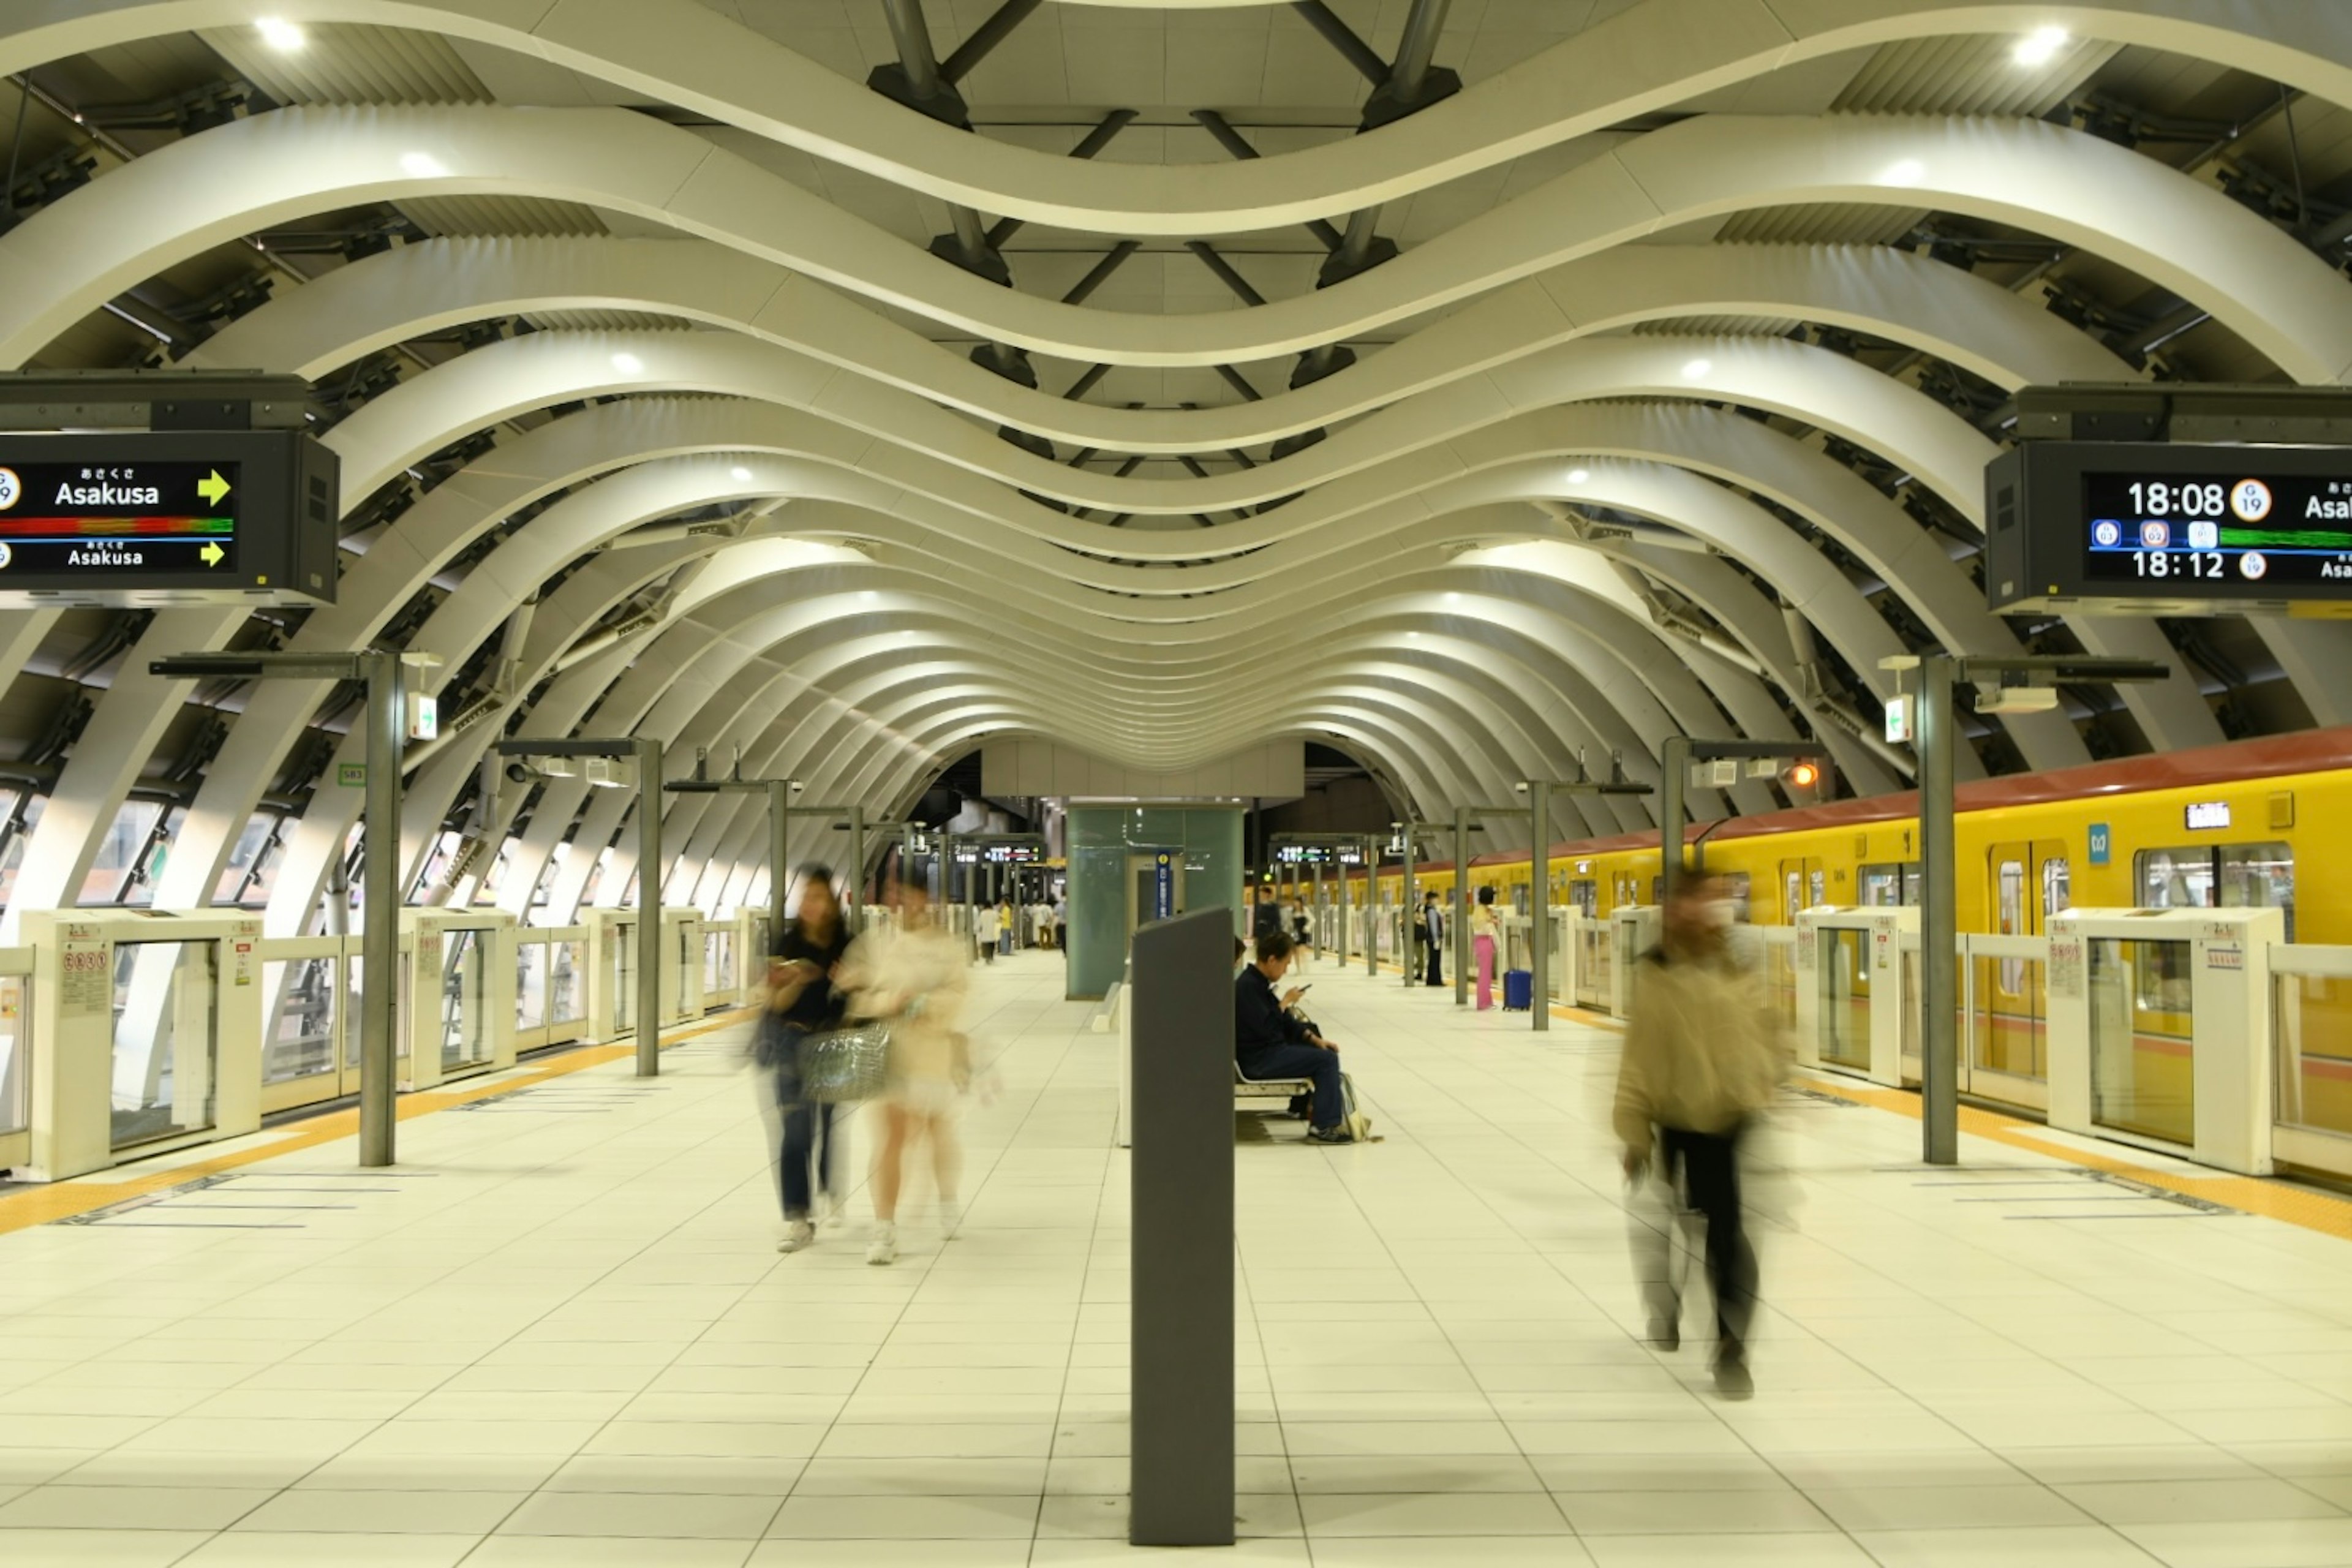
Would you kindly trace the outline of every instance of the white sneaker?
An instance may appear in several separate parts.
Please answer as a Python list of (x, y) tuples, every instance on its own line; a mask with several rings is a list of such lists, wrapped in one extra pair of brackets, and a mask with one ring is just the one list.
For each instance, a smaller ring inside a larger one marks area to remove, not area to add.
[(893, 1263), (898, 1256), (898, 1242), (895, 1224), (884, 1223), (877, 1225), (867, 1250), (866, 1260), (869, 1265), (883, 1266)]
[(817, 1223), (827, 1228), (837, 1228), (845, 1223), (845, 1205), (838, 1197), (825, 1194), (818, 1198), (816, 1210)]
[(783, 1238), (778, 1242), (776, 1249), (781, 1253), (793, 1253), (810, 1246), (814, 1238), (814, 1228), (807, 1220), (789, 1222)]
[(960, 1230), (963, 1216), (962, 1205), (953, 1199), (941, 1199), (939, 1207), (939, 1223), (944, 1238), (953, 1238)]

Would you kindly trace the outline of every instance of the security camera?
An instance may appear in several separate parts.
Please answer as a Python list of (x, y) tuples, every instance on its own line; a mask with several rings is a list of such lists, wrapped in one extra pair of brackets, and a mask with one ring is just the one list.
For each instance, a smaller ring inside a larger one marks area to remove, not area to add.
[(538, 782), (542, 776), (519, 759), (507, 763), (504, 772), (508, 780), (518, 784)]

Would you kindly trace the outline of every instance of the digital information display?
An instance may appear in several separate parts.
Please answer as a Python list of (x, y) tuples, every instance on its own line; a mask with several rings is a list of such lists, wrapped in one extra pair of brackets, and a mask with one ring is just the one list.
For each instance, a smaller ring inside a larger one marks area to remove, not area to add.
[(2027, 440), (1988, 468), (1987, 595), (1995, 611), (2051, 610), (2150, 614), (2259, 613), (2352, 614), (2352, 448)]
[(68, 463), (26, 462), (15, 467), (0, 466), (0, 572), (153, 575), (217, 572), (233, 578), (236, 572), (239, 465), (196, 462)]
[(130, 431), (43, 435), (0, 435), (0, 605), (15, 607), (68, 605), (130, 606), (182, 603), (332, 603), (337, 575), (339, 470), (333, 452), (298, 429), (212, 432)]
[(986, 847), (986, 860), (993, 864), (1025, 864), (1040, 862), (1045, 858), (1043, 847), (1033, 845), (992, 845)]

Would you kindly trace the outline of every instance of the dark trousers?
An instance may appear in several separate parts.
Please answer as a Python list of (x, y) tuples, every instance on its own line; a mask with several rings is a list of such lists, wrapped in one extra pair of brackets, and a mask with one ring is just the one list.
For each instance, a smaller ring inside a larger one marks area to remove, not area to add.
[[(1744, 1232), (1738, 1175), (1739, 1128), (1720, 1135), (1663, 1127), (1661, 1131), (1661, 1175), (1671, 1189), (1679, 1184), (1690, 1207), (1703, 1215), (1706, 1224), (1705, 1260), (1709, 1284), (1717, 1306), (1718, 1361), (1741, 1361), (1759, 1279), (1756, 1256)], [(1653, 1285), (1653, 1310), (1661, 1315), (1679, 1315), (1679, 1296), (1669, 1267)]]
[(835, 1107), (830, 1103), (815, 1103), (800, 1099), (797, 1073), (782, 1072), (777, 1076), (778, 1100), (782, 1114), (780, 1161), (781, 1199), (787, 1221), (806, 1220), (811, 1215), (813, 1189), (823, 1190), (831, 1188), (832, 1127)]
[(1441, 942), (1424, 942), (1423, 945), (1426, 953), (1425, 984), (1429, 986), (1439, 986), (1444, 984), (1441, 968), (1443, 946)]
[(1345, 1111), (1339, 1053), (1309, 1045), (1287, 1044), (1280, 1046), (1255, 1047), (1237, 1057), (1244, 1076), (1255, 1079), (1307, 1079), (1313, 1082), (1311, 1125), (1320, 1130), (1339, 1126)]

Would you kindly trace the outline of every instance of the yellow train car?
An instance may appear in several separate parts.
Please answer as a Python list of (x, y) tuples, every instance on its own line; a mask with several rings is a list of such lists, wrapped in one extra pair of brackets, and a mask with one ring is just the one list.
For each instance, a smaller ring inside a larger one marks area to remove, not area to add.
[[(2051, 915), (2074, 907), (2121, 909), (2273, 907), (2283, 910), (2290, 942), (2352, 944), (2352, 879), (2332, 874), (2352, 837), (2352, 725), (1962, 785), (1957, 795), (1958, 925), (1961, 932), (2039, 937)], [(1788, 926), (1804, 908), (1915, 904), (1920, 896), (1916, 794), (1906, 792), (1694, 826), (1685, 838), (1690, 859), (1727, 879), (1749, 921)], [(2189, 1104), (2188, 977), (2165, 944), (2126, 944), (2102, 961), (2124, 966), (2135, 995), (2136, 1045), (2129, 1099), (2151, 1109), (2150, 1136), (2179, 1135), (2161, 1108)], [(1988, 1070), (2029, 1079), (2043, 1077), (2043, 998), (2041, 965), (2016, 959), (1979, 959), (1972, 980), (1979, 1003), (1969, 1059)], [(1551, 903), (1597, 916), (1657, 900), (1663, 858), (1654, 835), (1623, 835), (1554, 845), (1550, 853)], [(2298, 980), (2305, 1039), (2297, 1096), (2303, 1121), (2352, 1129), (2352, 984), (2313, 978)], [(1466, 869), (1471, 888), (1493, 887), (1503, 909), (1527, 908), (1532, 858), (1518, 853), (1478, 857)], [(1416, 886), (1450, 900), (1455, 868), (1443, 862), (1416, 868)], [(1402, 900), (1402, 868), (1386, 867), (1372, 883), (1385, 908)], [(1869, 975), (1858, 971), (1851, 994), (1867, 1000)]]

